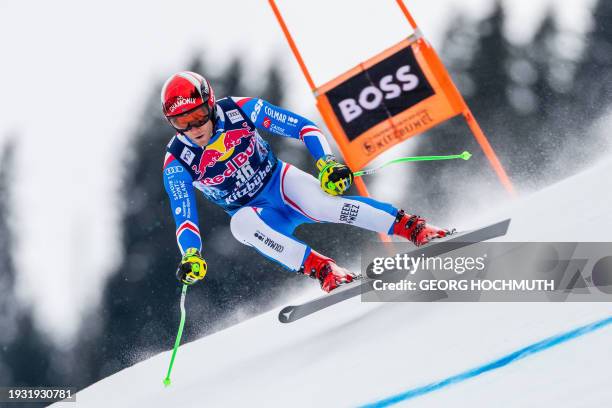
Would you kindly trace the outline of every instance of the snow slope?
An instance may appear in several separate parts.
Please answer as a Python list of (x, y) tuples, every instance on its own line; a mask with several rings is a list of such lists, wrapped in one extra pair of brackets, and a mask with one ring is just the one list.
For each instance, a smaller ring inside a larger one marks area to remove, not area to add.
[[(164, 388), (162, 382), (170, 357), (170, 352), (163, 353), (126, 369), (77, 393), (77, 407), (351, 407), (375, 403), (388, 397), (444, 379), (490, 362), (543, 339), (612, 316), (612, 303), (403, 303), (365, 304), (356, 298), (289, 325), (279, 324), (276, 317), (280, 308), (181, 347), (178, 352), (170, 388)], [(612, 328), (611, 324), (497, 369), (402, 402), (395, 406), (426, 407), (460, 406), (465, 407), (597, 407), (610, 405), (612, 400)], [(611, 159), (590, 170), (513, 203), (507, 208), (484, 216), (474, 224), (510, 216), (513, 220), (506, 240), (553, 241), (612, 241), (612, 189), (607, 175), (612, 173)], [(319, 295), (315, 288), (303, 298)]]

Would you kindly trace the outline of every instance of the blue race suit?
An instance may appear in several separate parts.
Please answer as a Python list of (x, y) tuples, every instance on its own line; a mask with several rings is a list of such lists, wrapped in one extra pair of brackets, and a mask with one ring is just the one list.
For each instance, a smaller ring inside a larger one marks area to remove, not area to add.
[(168, 144), (163, 169), (164, 185), (169, 196), (176, 225), (177, 240), (181, 254), (191, 247), (202, 248), (193, 187), (200, 190), (207, 199), (222, 207), (232, 218), (230, 226), (233, 234), (240, 241), (254, 248), (262, 254), (292, 270), (298, 270), (310, 251), (309, 247), (292, 236), (295, 226), (305, 222), (325, 222), (348, 223), (375, 231), (389, 233), (398, 210), (392, 206), (364, 197), (333, 197), (322, 192), (315, 178), (276, 158), (269, 145), (258, 133), (258, 129), (268, 131), (276, 135), (302, 140), (315, 160), (332, 153), (329, 145), (319, 128), (311, 121), (292, 112), (273, 105), (262, 99), (230, 97), (217, 101), (214, 133), (206, 147), (200, 147), (184, 135), (176, 134)]

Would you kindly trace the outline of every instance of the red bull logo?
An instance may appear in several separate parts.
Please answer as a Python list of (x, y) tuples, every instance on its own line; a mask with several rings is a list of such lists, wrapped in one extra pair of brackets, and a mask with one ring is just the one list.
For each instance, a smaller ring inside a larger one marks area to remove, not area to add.
[(195, 171), (199, 173), (204, 173), (207, 167), (211, 167), (215, 165), (218, 159), (222, 157), (223, 153), (213, 149), (205, 149), (200, 159), (198, 169)]
[[(249, 157), (254, 153), (255, 138), (253, 137), (254, 133), (248, 126), (247, 128), (229, 130), (221, 134), (219, 138), (214, 142), (208, 145), (202, 154), (198, 164), (191, 167), (201, 179), (208, 167), (213, 167), (218, 161), (228, 161), (226, 168), (223, 173), (211, 178), (207, 178), (203, 180), (205, 184), (214, 185), (222, 183), (226, 177), (231, 176), (236, 170), (247, 162)], [(245, 152), (241, 152), (234, 156), (234, 148), (241, 144), (243, 138), (250, 138), (249, 145)]]
[(253, 134), (249, 128), (244, 128), (242, 129), (230, 130), (226, 132), (224, 138), (222, 134), (225, 149), (228, 150), (240, 144), (241, 143), (241, 139)]

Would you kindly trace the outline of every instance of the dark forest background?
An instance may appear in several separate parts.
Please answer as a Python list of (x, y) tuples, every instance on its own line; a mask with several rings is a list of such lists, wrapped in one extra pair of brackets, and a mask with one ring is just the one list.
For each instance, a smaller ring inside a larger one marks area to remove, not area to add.
[[(34, 328), (30, 311), (21, 308), (15, 298), (11, 238), (16, 230), (10, 223), (11, 185), (15, 137), (0, 150), (0, 385), (69, 385), (81, 388), (172, 346), (178, 322), (179, 285), (173, 274), (180, 256), (175, 242), (174, 225), (160, 173), (165, 147), (173, 133), (161, 116), (158, 94), (164, 79), (160, 77), (142, 108), (138, 129), (131, 137), (132, 150), (126, 154), (123, 179), (123, 262), (106, 286), (100, 311), (86, 319), (74, 349), (58, 350)], [(591, 129), (612, 103), (612, 1), (599, 0), (593, 10), (592, 28), (582, 35), (561, 31), (550, 11), (529, 43), (516, 45), (504, 37), (505, 13), (499, 1), (490, 16), (477, 22), (457, 13), (449, 27), (442, 47), (438, 50), (515, 184), (536, 188), (574, 173), (605, 147)], [(234, 240), (229, 230), (228, 216), (220, 209), (200, 199), (198, 203), (204, 251), (210, 270), (204, 282), (191, 289), (188, 298), (189, 315), (184, 340), (191, 341), (276, 306), (280, 296), (314, 282), (287, 272)], [(454, 119), (419, 138), (416, 154), (440, 154), (470, 150), (476, 156), (460, 169), (452, 162), (418, 164), (417, 177), (407, 177), (405, 191), (410, 191), (410, 208), (419, 213), (442, 218), (459, 196), (469, 190), (475, 173), (494, 190), (498, 183), (463, 121)], [(201, 51), (184, 68), (208, 75), (218, 95), (259, 96), (282, 106), (291, 87), (283, 81), (278, 61), (273, 61), (260, 83), (244, 83), (245, 60), (235, 56), (223, 72), (211, 76)], [(376, 239), (376, 235), (344, 225), (301, 226), (296, 234), (317, 249), (343, 263), (367, 240)], [(264, 135), (281, 158), (314, 174), (314, 164), (306, 149), (296, 141)], [(300, 112), (319, 122), (323, 122), (311, 112)], [(578, 53), (570, 52), (582, 43)]]

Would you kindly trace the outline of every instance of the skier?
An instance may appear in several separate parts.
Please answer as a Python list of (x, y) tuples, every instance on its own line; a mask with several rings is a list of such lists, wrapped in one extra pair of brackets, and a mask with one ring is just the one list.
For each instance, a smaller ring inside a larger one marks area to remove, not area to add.
[[(291, 270), (317, 279), (324, 291), (328, 292), (355, 279), (354, 274), (339, 266), (331, 259), (318, 253), (292, 235), (296, 227), (303, 223), (328, 222), (350, 224), (373, 231), (404, 237), (418, 246), (428, 243), (431, 239), (447, 236), (450, 232), (427, 224), (423, 218), (408, 214), (388, 204), (370, 198), (341, 195), (352, 185), (353, 175), (349, 168), (336, 160), (323, 134), (313, 122), (292, 112), (273, 105), (262, 99), (245, 97), (228, 97), (216, 100), (211, 84), (198, 73), (184, 71), (172, 75), (165, 83), (161, 92), (162, 110), (167, 120), (177, 133), (168, 143), (163, 168), (164, 185), (169, 197), (175, 221), (178, 246), (183, 256), (177, 271), (177, 278), (183, 283), (190, 285), (204, 278), (208, 266), (200, 253), (202, 245), (199, 231), (194, 188), (199, 188), (206, 198), (222, 207), (231, 216), (230, 229), (236, 239)], [(265, 130), (277, 135), (301, 140), (314, 158), (319, 174), (318, 180), (292, 165), (277, 159), (257, 130)]]

